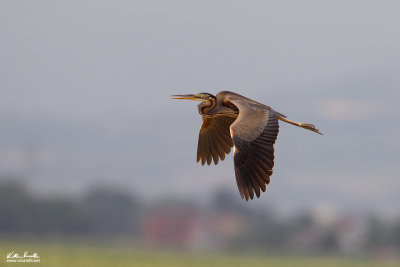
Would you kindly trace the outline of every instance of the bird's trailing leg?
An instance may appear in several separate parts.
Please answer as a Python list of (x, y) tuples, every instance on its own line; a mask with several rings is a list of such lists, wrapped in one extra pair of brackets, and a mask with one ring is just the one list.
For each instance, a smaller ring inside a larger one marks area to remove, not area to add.
[(282, 117), (278, 117), (279, 120), (286, 122), (293, 125), (307, 129), (322, 135), (322, 134), (314, 125), (305, 123), (298, 122), (294, 122)]

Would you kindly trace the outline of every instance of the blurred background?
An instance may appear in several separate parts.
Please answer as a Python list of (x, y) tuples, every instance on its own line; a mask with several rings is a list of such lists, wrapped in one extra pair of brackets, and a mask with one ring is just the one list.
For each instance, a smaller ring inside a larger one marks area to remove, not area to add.
[[(22, 250), (28, 240), (39, 246), (42, 239), (56, 240), (62, 245), (75, 240), (107, 240), (108, 245), (122, 242), (136, 249), (156, 250), (170, 248), (180, 251), (206, 252), (210, 251), (289, 255), (300, 254), (348, 256), (378, 259), (397, 258), (400, 253), (400, 125), (400, 111), (398, 101), (400, 97), (400, 2), (384, 1), (90, 1), (0, 1), (0, 241), (0, 260), (3, 264), (10, 243), (13, 250)], [(241, 200), (235, 183), (232, 154), (217, 166), (204, 167), (196, 163), (197, 139), (201, 120), (194, 102), (170, 100), (170, 94), (208, 92), (214, 94), (222, 90), (233, 91), (270, 106), (290, 119), (314, 124), (326, 135), (322, 136), (282, 123), (275, 149), (275, 166), (270, 185), (260, 199), (247, 202)], [(43, 261), (51, 255), (41, 252)]]

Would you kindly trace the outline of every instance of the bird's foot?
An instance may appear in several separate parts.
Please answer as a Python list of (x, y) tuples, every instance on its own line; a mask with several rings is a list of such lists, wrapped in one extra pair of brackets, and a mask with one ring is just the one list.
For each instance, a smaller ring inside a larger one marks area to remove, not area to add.
[(314, 125), (305, 123), (299, 123), (299, 126), (306, 129), (310, 130), (317, 133), (321, 135), (323, 135)]

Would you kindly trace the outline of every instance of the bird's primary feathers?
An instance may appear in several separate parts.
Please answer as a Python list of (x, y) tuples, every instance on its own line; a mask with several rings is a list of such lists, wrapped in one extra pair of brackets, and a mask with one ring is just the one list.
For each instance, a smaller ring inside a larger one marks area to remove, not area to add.
[(299, 123), (287, 120), (285, 116), (275, 111), (270, 107), (257, 102), (235, 93), (227, 91), (223, 91), (214, 96), (208, 93), (203, 93), (192, 95), (175, 95), (172, 99), (184, 99), (202, 101), (198, 106), (199, 112), (203, 117), (203, 121), (199, 135), (197, 155), (197, 162), (201, 161), (203, 166), (206, 162), (209, 166), (213, 160), (215, 164), (218, 164), (219, 159), (224, 160), (226, 154), (230, 153), (232, 146), (234, 151), (234, 166), (237, 185), (242, 199), (253, 199), (255, 195), (260, 198), (261, 191), (265, 193), (266, 185), (270, 183), (270, 178), (274, 164), (274, 144), (279, 131), (278, 119), (315, 132), (321, 134), (313, 125), (304, 123)]

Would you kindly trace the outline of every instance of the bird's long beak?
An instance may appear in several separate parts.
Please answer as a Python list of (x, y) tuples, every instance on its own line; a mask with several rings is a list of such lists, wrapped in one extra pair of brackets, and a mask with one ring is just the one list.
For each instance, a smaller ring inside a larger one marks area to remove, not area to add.
[(183, 95), (171, 95), (171, 99), (182, 99), (191, 100), (202, 101), (202, 99), (197, 96), (199, 95), (193, 94), (187, 94)]

